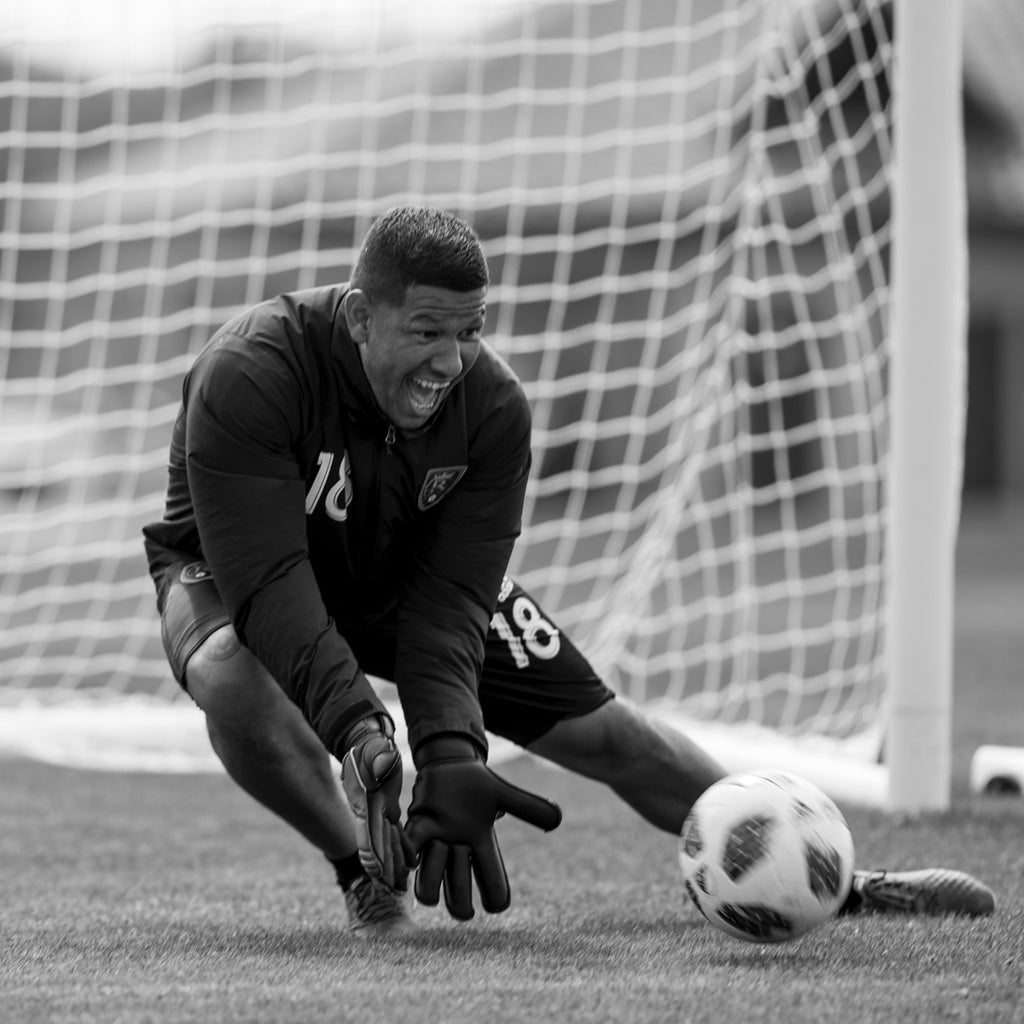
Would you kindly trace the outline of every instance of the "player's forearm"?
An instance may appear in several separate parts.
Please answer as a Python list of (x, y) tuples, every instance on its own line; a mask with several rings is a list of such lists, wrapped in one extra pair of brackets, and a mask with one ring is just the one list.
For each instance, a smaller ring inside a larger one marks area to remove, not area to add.
[(396, 680), (409, 729), (409, 742), (413, 749), (430, 736), (441, 733), (462, 734), (486, 750), (487, 742), (477, 691), (483, 652), (483, 635), (475, 630), (468, 631), (465, 617), (435, 608), (435, 615), (429, 620), (411, 623), (403, 630), (400, 624)]
[(327, 616), (319, 600), (313, 601), (303, 581), (286, 574), (259, 592), (249, 603), (241, 620), (247, 645), (268, 669), (291, 700), (297, 705), (328, 751), (340, 759), (347, 749), (346, 737), (357, 723), (368, 716), (384, 713), (383, 705), (360, 667), (350, 646)]
[(210, 457), (195, 451), (188, 460), (188, 475), (203, 552), (240, 639), (250, 649), (301, 711), (329, 750), (337, 756), (344, 755), (343, 737), (356, 721), (383, 709), (380, 702), (358, 664), (349, 644), (337, 632), (325, 608), (306, 549), (303, 484), (297, 479), (228, 472), (218, 460), (209, 465)]
[(471, 520), (454, 521), (437, 527), (431, 545), (422, 547), (401, 595), (397, 622), (396, 681), (409, 727), (409, 740), (413, 748), (434, 733), (459, 733), (486, 749), (483, 716), (477, 695), (488, 628), (516, 536), (515, 524), (509, 522), (505, 536), (473, 538)]

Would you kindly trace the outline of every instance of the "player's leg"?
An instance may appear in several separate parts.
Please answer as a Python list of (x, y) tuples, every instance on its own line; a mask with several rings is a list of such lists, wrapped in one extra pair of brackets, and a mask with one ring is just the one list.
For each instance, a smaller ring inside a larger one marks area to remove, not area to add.
[[(505, 581), (489, 634), (480, 694), (488, 729), (567, 769), (606, 784), (652, 824), (676, 836), (697, 797), (724, 774), (721, 766), (703, 749), (676, 730), (653, 719), (621, 697), (614, 697), (569, 639), (561, 634), (532, 598), (511, 581)], [(877, 912), (984, 915), (994, 910), (994, 895), (982, 882), (960, 871), (942, 868), (901, 872), (856, 870), (853, 889), (840, 913)]]
[(530, 751), (577, 773), (606, 784), (645, 819), (665, 831), (678, 834), (690, 809), (700, 794), (725, 774), (722, 768), (709, 754), (683, 734), (648, 717), (628, 700), (618, 697), (592, 711), (557, 722), (543, 735), (528, 745)]
[(256, 657), (240, 644), (205, 563), (192, 562), (170, 570), (164, 581), (161, 597), (161, 622), (164, 644), (173, 673), (205, 715), (207, 730), (214, 750), (230, 777), (247, 793), (292, 826), (330, 858), (345, 857), (357, 851), (351, 814), (333, 774), (327, 753), (309, 725)]
[[(619, 697), (592, 712), (556, 723), (547, 733), (529, 745), (530, 750), (565, 767), (604, 782), (653, 824), (677, 835), (694, 800), (723, 773), (702, 749), (668, 726), (652, 721)], [(990, 888), (966, 872), (945, 868), (927, 868), (914, 871), (856, 870), (851, 890), (839, 913), (908, 913), (934, 916), (948, 914), (983, 916), (993, 913), (996, 901)]]
[(654, 825), (677, 835), (696, 797), (725, 773), (714, 759), (685, 735), (646, 716), (638, 707), (611, 692), (567, 636), (560, 633), (534, 600), (512, 581), (506, 579), (488, 637), (480, 697), (488, 728), (554, 763), (605, 784)]
[(353, 927), (360, 931), (393, 930), (407, 919), (400, 896), (371, 883), (360, 866), (353, 818), (328, 754), (315, 732), (263, 665), (239, 642), (211, 578), (200, 562), (176, 569), (163, 593), (161, 620), (165, 647), (174, 674), (204, 714), (211, 745), (234, 783), (319, 848), (333, 865), (345, 897)]
[(297, 830), (332, 860), (356, 853), (353, 818), (334, 775), (327, 752), (300, 712), (256, 658), (239, 643), (231, 624), (221, 626), (198, 647), (185, 666), (189, 694), (204, 713), (212, 747), (229, 775), (242, 789)]

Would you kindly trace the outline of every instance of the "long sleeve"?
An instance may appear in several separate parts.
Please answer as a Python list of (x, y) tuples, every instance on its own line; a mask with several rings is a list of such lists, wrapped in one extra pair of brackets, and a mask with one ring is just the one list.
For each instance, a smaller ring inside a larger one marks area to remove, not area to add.
[(195, 366), (187, 382), (186, 445), (187, 475), (202, 549), (240, 637), (303, 712), (328, 749), (339, 755), (341, 739), (353, 723), (382, 707), (343, 636), (338, 633), (324, 605), (309, 559), (305, 519), (305, 485), (293, 450), (303, 429), (303, 411), (309, 404), (302, 379), (276, 350), (267, 351), (249, 341), (246, 346), (213, 346)]
[(443, 732), (467, 733), (486, 749), (486, 740), (477, 695), (487, 630), (520, 526), (530, 463), (530, 412), (519, 386), (507, 381), (494, 396), (487, 415), (471, 439), (471, 464), (456, 488), (440, 504), (421, 537), (400, 598), (398, 623), (397, 682), (413, 748), (430, 735)]

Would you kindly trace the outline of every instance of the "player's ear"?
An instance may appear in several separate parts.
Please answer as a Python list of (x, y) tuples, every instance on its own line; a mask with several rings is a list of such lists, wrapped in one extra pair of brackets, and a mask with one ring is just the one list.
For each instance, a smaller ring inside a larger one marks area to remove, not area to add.
[(348, 292), (343, 300), (343, 309), (349, 334), (357, 344), (366, 344), (369, 339), (369, 330), (368, 325), (371, 307), (370, 301), (366, 293), (359, 289), (353, 289)]

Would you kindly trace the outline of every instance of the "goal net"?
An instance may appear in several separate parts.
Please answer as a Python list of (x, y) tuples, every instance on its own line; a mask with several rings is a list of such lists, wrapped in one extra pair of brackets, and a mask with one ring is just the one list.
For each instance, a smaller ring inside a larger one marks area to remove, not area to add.
[(0, 332), (0, 722), (0, 745), (50, 759), (176, 771), (210, 763), (199, 715), (168, 675), (139, 529), (162, 512), (167, 447), (184, 371), (214, 329), (246, 305), (285, 291), (344, 280), (369, 221), (390, 205), (420, 202), (454, 209), (478, 227), (493, 271), (487, 334), (522, 377), (535, 414), (535, 466), (513, 570), (616, 690), (693, 730), (728, 761), (859, 758), (869, 774), (885, 748), (891, 677), (887, 640), (891, 505), (894, 30), (891, 5), (880, 0), (726, 0), (344, 4), (289, 3), (289, 20), (262, 18), (258, 3), (225, 8), (221, 23), (162, 25), (163, 50), (146, 61), (102, 63), (86, 44), (42, 48), (25, 33), (0, 51)]

